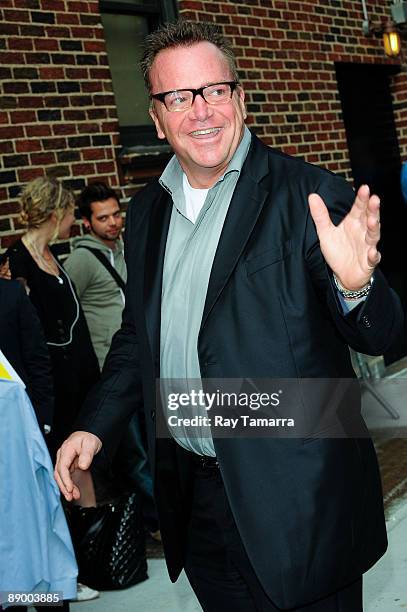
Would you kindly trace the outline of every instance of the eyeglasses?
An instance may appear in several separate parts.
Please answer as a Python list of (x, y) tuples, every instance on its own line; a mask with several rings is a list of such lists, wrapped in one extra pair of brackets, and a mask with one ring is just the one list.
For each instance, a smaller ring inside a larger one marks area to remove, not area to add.
[(169, 112), (174, 112), (188, 110), (193, 104), (197, 95), (202, 96), (205, 101), (211, 105), (223, 104), (230, 100), (235, 89), (239, 82), (235, 81), (229, 81), (209, 85), (196, 89), (187, 89), (177, 90), (154, 94), (149, 97), (156, 99), (163, 103)]

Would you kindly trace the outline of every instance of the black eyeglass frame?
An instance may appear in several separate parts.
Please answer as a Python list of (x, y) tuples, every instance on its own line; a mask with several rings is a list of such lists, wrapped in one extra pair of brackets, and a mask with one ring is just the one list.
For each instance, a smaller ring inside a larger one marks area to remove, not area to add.
[(163, 104), (169, 112), (177, 112), (175, 111), (170, 111), (167, 107), (165, 101), (165, 97), (169, 94), (178, 93), (176, 92), (184, 91), (191, 92), (193, 96), (190, 108), (193, 106), (196, 96), (199, 95), (210, 105), (215, 105), (216, 104), (207, 101), (203, 93), (205, 89), (219, 85), (229, 85), (231, 90), (231, 94), (229, 99), (231, 99), (234, 92), (236, 88), (241, 83), (238, 81), (225, 81), (209, 84), (197, 89), (188, 88), (184, 88), (177, 90), (172, 90), (155, 94), (151, 94), (149, 98), (159, 100)]

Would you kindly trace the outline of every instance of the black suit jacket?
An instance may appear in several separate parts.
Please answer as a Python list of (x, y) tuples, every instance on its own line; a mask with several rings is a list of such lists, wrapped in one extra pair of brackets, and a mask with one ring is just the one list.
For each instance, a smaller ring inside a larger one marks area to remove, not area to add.
[[(354, 377), (347, 345), (369, 354), (382, 354), (400, 330), (402, 315), (398, 300), (378, 271), (371, 292), (362, 307), (344, 317), (322, 256), (307, 201), (308, 193), (318, 192), (329, 206), (331, 217), (337, 222), (346, 214), (355, 196), (346, 182), (330, 173), (269, 149), (254, 136), (230, 205), (212, 268), (198, 342), (198, 351), (202, 378), (304, 378), (339, 379)], [(383, 554), (386, 544), (380, 481), (374, 449), (370, 439), (214, 439), (214, 444), (230, 505), (250, 560), (266, 592), (280, 608), (292, 608), (330, 594), (362, 574)], [(156, 380), (159, 376), (161, 284), (165, 247), (171, 211), (171, 199), (156, 181), (138, 194), (129, 205), (126, 229), (126, 251), (128, 274), (126, 301), (122, 327), (115, 336), (97, 392), (90, 398), (80, 427), (97, 434), (108, 448), (114, 442), (131, 412), (144, 405), (162, 535), (170, 576), (174, 581), (182, 568), (189, 502), (189, 468), (183, 452), (171, 439), (155, 439)], [(323, 394), (315, 399), (317, 411), (324, 412)], [(345, 391), (338, 401), (345, 409), (348, 398)], [(359, 402), (352, 409), (358, 420)]]
[(0, 347), (3, 353), (25, 383), (27, 392), (32, 402), (39, 423), (42, 429), (44, 424), (52, 425), (54, 400), (50, 360), (47, 346), (42, 328), (35, 309), (32, 305), (23, 286), (19, 281), (0, 279)]

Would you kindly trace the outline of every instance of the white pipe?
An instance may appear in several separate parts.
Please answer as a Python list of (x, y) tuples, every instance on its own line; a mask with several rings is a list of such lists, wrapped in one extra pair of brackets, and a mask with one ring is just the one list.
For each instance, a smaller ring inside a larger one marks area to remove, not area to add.
[(368, 16), (366, 4), (366, 0), (361, 0), (363, 9), (364, 20), (368, 22), (369, 21)]

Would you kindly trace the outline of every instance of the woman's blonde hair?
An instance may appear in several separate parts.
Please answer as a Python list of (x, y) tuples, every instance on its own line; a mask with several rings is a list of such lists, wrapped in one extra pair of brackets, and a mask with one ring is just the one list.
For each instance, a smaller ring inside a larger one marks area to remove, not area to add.
[(20, 222), (28, 228), (37, 228), (48, 219), (53, 212), (56, 212), (58, 224), (69, 209), (74, 207), (74, 197), (72, 192), (63, 187), (61, 183), (54, 178), (40, 177), (29, 182), (24, 188), (20, 197)]

